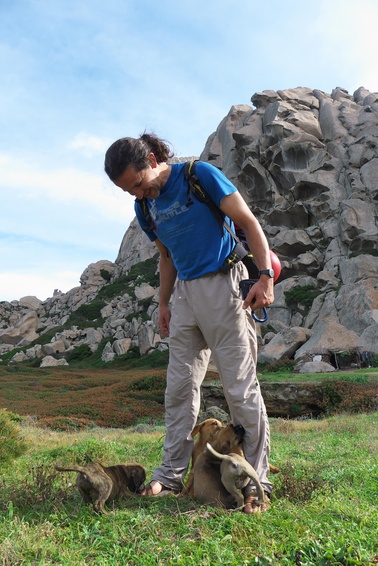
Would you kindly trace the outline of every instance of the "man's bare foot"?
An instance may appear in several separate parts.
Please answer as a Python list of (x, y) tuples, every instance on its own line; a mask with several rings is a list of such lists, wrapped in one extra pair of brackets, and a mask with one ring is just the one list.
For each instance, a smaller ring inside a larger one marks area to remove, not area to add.
[(245, 514), (258, 514), (264, 512), (268, 510), (270, 506), (270, 500), (268, 494), (264, 492), (264, 501), (262, 504), (258, 504), (257, 501), (258, 500), (257, 495), (250, 494), (245, 498), (244, 509)]
[(146, 483), (144, 490), (139, 494), (142, 496), (156, 496), (160, 494), (163, 490), (166, 490), (165, 486), (164, 486), (159, 482), (155, 480), (154, 480), (147, 484)]

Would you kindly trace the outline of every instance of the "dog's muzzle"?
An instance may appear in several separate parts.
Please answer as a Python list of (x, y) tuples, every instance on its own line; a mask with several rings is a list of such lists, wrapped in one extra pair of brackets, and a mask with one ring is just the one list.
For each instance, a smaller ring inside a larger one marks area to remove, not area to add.
[(239, 444), (243, 441), (245, 433), (245, 430), (243, 426), (239, 424), (238, 425), (234, 425), (234, 430), (237, 437), (239, 441)]

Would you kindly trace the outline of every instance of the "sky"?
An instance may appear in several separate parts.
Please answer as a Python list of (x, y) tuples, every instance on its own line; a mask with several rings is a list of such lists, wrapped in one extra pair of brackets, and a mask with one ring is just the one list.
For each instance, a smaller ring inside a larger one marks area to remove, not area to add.
[(89, 264), (102, 260), (115, 261), (123, 236), (134, 216), (133, 198), (111, 184), (103, 171), (104, 153), (112, 142), (123, 136), (137, 137), (147, 129), (170, 141), (179, 157), (199, 156), (206, 142), (233, 105), (250, 104), (253, 93), (303, 86), (331, 93), (335, 87), (343, 87), (351, 94), (362, 85), (372, 92), (378, 92), (378, 67), (376, 49), (378, 0), (318, 0), (315, 4), (292, 0), (172, 0), (0, 0), (0, 302), (16, 300), (31, 295), (43, 300), (52, 296), (55, 289), (66, 292), (80, 284), (80, 276)]

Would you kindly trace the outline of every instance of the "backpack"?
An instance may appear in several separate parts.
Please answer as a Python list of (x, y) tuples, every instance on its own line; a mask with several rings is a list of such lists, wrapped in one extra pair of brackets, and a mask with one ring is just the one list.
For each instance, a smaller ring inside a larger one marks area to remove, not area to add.
[[(223, 265), (219, 270), (221, 273), (228, 273), (237, 262), (242, 261), (248, 269), (249, 279), (254, 280), (258, 280), (258, 269), (248, 248), (245, 235), (239, 227), (235, 226), (234, 232), (225, 220), (225, 215), (218, 206), (214, 203), (201, 185), (200, 181), (196, 173), (196, 164), (198, 160), (190, 162), (186, 162), (184, 166), (184, 176), (188, 184), (188, 199), (187, 206), (193, 204), (192, 196), (202, 203), (209, 207), (209, 208), (214, 215), (218, 223), (220, 231), (220, 235), (223, 236), (223, 230), (226, 229), (231, 235), (235, 241), (235, 245), (233, 249), (226, 259)], [(154, 224), (147, 205), (147, 197), (140, 199), (135, 199), (146, 221), (149, 225), (151, 230), (154, 230)]]

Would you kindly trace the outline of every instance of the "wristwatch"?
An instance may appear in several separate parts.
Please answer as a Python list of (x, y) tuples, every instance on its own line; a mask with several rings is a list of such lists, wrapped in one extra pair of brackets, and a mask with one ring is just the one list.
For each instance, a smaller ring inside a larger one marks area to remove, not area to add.
[(272, 269), (266, 269), (258, 272), (258, 277), (260, 278), (261, 275), (267, 275), (271, 278), (274, 278), (275, 274), (274, 270)]

